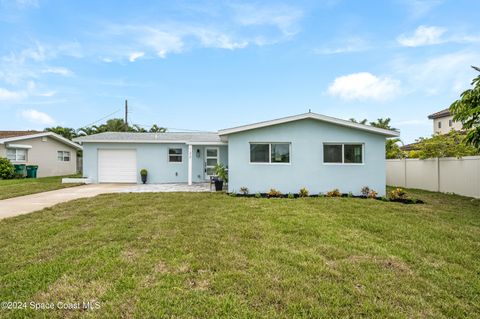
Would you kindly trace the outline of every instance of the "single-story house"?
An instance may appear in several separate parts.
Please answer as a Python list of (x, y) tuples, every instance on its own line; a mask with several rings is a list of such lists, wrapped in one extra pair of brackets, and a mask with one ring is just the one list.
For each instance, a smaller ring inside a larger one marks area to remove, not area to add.
[(251, 193), (266, 192), (273, 188), (285, 193), (298, 193), (300, 188), (305, 187), (312, 193), (326, 192), (336, 188), (345, 193), (360, 194), (362, 186), (368, 186), (377, 191), (380, 196), (385, 194), (386, 175), (385, 177), (385, 138), (399, 136), (398, 132), (374, 127), (313, 113), (307, 113), (208, 133), (180, 133), (176, 132), (156, 133), (138, 133), (108, 132), (74, 139), (83, 144), (83, 175), (95, 183), (141, 183), (140, 169), (148, 169), (148, 183), (193, 183), (209, 181), (214, 174), (214, 164), (221, 163), (229, 168), (228, 192), (239, 192), (240, 188), (247, 187)]
[(52, 132), (26, 131), (0, 131), (0, 157), (6, 157), (14, 164), (38, 165), (37, 177), (57, 176), (77, 174), (77, 151), (82, 150), (82, 146)]

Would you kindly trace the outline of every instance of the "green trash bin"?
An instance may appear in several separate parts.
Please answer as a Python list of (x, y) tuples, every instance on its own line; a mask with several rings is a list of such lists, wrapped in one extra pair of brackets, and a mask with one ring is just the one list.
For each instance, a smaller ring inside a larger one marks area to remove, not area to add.
[(15, 176), (19, 176), (24, 177), (26, 176), (26, 165), (24, 164), (14, 164)]
[(28, 178), (37, 178), (37, 175), (38, 165), (28, 165), (27, 167), (26, 165), (27, 177)]

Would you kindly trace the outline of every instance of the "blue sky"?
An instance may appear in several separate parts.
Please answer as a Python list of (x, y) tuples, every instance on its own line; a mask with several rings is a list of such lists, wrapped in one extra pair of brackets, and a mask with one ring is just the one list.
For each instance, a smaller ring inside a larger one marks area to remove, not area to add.
[(480, 1), (409, 0), (373, 1), (199, 1), (102, 1), (0, 0), (0, 129), (41, 129), (48, 126), (59, 125), (77, 128), (87, 125), (115, 112), (113, 116), (121, 117), (124, 100), (128, 98), (132, 123), (148, 126), (154, 123), (173, 129), (213, 130), (306, 112), (310, 109), (318, 113), (348, 119), (391, 117), (393, 126), (401, 129), (401, 137), (406, 142), (431, 134), (432, 126), (426, 115), (447, 107), (467, 87), (475, 74), (470, 65), (480, 65)]

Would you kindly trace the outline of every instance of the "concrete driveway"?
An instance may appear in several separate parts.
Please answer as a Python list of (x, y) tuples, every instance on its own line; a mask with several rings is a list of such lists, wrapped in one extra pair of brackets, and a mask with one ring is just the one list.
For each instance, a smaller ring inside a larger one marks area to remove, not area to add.
[(39, 193), (2, 200), (0, 200), (0, 219), (29, 213), (64, 202), (80, 198), (91, 197), (101, 194), (108, 193), (115, 193), (132, 187), (132, 184), (92, 184), (90, 185), (86, 185)]

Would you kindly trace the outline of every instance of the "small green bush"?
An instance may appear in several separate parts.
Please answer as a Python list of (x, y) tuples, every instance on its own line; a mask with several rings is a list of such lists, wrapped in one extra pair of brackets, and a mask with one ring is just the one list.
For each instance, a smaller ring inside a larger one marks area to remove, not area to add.
[(3, 179), (10, 179), (14, 177), (15, 169), (14, 170), (14, 165), (6, 158), (0, 157), (0, 178)]
[(261, 198), (261, 195), (258, 191), (255, 195), (255, 198)]
[(300, 189), (299, 193), (299, 197), (308, 197), (309, 195), (309, 191), (304, 187)]
[(287, 197), (290, 199), (294, 199), (295, 198), (294, 194), (290, 193), (289, 193)]
[(141, 169), (140, 174), (142, 176), (146, 176), (148, 173), (149, 172), (145, 169)]
[(390, 199), (395, 200), (402, 200), (407, 198), (407, 193), (401, 188), (397, 188), (391, 191), (390, 191), (389, 195)]
[(237, 195), (237, 193), (235, 192), (233, 192), (229, 194), (229, 196), (234, 197), (238, 196)]
[(353, 197), (353, 193), (351, 192), (349, 192), (348, 195), (349, 198), (352, 198)]

